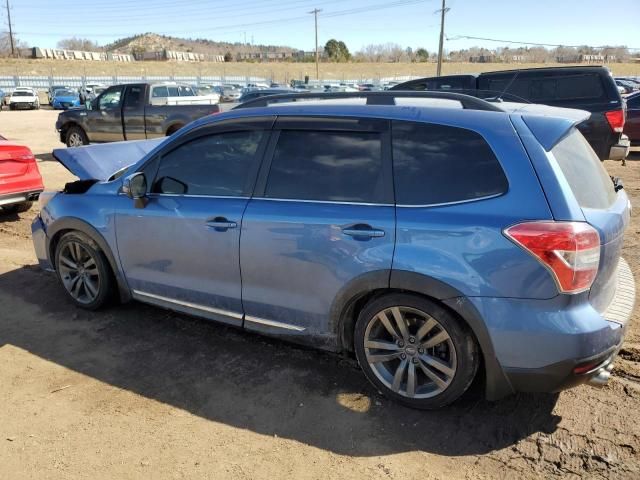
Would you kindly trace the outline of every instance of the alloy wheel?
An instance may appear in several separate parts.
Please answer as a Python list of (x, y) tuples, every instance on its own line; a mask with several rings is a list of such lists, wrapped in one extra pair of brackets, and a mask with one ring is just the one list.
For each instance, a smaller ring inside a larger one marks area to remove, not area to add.
[(101, 284), (100, 273), (95, 259), (91, 252), (78, 242), (71, 241), (65, 244), (59, 252), (58, 265), (60, 277), (65, 288), (74, 299), (80, 303), (85, 304), (89, 304), (96, 300), (99, 293)]
[(81, 136), (78, 132), (72, 132), (69, 136), (68, 142), (70, 147), (74, 147), (81, 146), (83, 145), (83, 140)]
[(448, 388), (455, 376), (457, 368), (457, 359), (454, 344), (448, 332), (439, 322), (427, 313), (410, 307), (396, 306), (380, 311), (370, 320), (366, 328), (364, 338), (364, 350), (369, 366), (378, 379), (388, 388), (401, 396), (418, 399), (434, 397)]

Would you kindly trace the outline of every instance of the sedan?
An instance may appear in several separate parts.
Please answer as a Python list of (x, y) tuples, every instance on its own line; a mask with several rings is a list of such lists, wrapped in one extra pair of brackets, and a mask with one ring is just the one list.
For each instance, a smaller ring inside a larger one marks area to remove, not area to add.
[(624, 133), (629, 137), (632, 146), (636, 146), (640, 145), (640, 92), (636, 92), (636, 93), (629, 95), (626, 100), (627, 104), (627, 112), (626, 121), (624, 125)]
[(61, 89), (55, 91), (53, 95), (51, 104), (54, 109), (61, 109), (65, 110), (72, 107), (79, 107), (81, 104), (79, 95), (77, 91), (69, 89)]
[(34, 155), (28, 147), (16, 144), (7, 140), (0, 136), (0, 213), (14, 213), (27, 211), (43, 190), (43, 183)]

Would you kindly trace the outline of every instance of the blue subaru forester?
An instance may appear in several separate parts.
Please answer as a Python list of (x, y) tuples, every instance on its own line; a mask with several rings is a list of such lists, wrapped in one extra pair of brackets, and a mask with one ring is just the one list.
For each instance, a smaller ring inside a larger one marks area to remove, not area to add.
[(606, 383), (633, 308), (636, 287), (627, 263), (620, 257), (624, 232), (629, 222), (630, 203), (619, 181), (610, 177), (575, 125), (584, 119), (585, 112), (551, 113), (548, 108), (491, 103), (459, 94), (427, 93), (398, 99), (388, 106), (383, 99), (403, 92), (373, 92), (367, 105), (344, 101), (260, 102), (192, 123), (169, 138), (57, 150), (54, 156), (79, 177), (62, 192), (43, 194), (41, 214), (33, 221), (33, 238), (40, 265), (55, 272), (72, 302), (93, 311), (115, 298), (143, 302), (334, 351), (353, 352), (373, 386), (398, 402), (417, 408), (439, 408), (459, 398), (477, 376), (484, 385), (487, 398), (496, 399), (515, 391), (557, 391), (585, 382), (595, 385)]

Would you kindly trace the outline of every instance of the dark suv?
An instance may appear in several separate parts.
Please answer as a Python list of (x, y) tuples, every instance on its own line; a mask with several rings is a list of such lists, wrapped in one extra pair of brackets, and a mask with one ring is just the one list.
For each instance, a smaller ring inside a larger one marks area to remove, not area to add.
[(608, 68), (600, 66), (588, 66), (586, 67), (556, 67), (487, 72), (476, 75), (458, 75), (424, 78), (410, 81), (394, 86), (391, 90), (432, 90), (463, 91), (468, 94), (476, 90), (502, 93), (514, 95), (530, 102), (560, 107), (579, 109), (591, 112), (591, 118), (581, 123), (578, 127), (601, 160), (609, 159), (616, 160), (624, 159), (629, 151), (629, 140), (623, 133), (626, 111), (625, 105)]

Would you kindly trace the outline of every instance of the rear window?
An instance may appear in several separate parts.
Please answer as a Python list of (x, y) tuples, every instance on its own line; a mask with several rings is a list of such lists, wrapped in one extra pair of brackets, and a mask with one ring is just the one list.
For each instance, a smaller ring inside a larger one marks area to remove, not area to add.
[(508, 190), (508, 182), (500, 164), (490, 147), (480, 134), (466, 129), (432, 124), (396, 121), (392, 125), (394, 178), (396, 197), (396, 202), (400, 205), (429, 205), (463, 201), (501, 194)]
[(556, 145), (551, 151), (558, 163), (580, 206), (584, 208), (603, 209), (607, 208), (615, 201), (616, 195), (613, 183), (596, 154), (582, 135), (576, 128), (571, 133)]
[(604, 92), (601, 77), (596, 74), (577, 74), (579, 75), (535, 77), (528, 76), (493, 79), (488, 80), (488, 89), (494, 91), (503, 91), (508, 87), (507, 93), (513, 94), (533, 102), (544, 102), (568, 100), (598, 99), (602, 97)]

